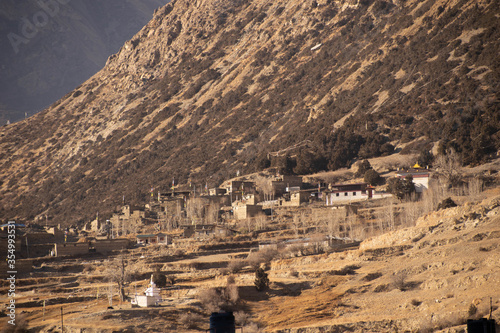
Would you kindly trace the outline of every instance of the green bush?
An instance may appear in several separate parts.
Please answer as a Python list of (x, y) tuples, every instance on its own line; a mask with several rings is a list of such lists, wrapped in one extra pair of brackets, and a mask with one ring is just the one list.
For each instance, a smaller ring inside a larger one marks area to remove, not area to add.
[(158, 287), (163, 288), (167, 285), (167, 280), (166, 275), (160, 272), (161, 271), (157, 271), (153, 273), (153, 281)]
[(445, 209), (455, 207), (458, 205), (449, 197), (448, 197), (438, 204), (437, 210)]
[(368, 183), (373, 186), (377, 185), (380, 182), (381, 178), (378, 172), (372, 169), (369, 170), (364, 173), (364, 181)]
[(410, 174), (403, 180), (399, 178), (392, 178), (388, 180), (387, 192), (391, 193), (401, 200), (410, 198), (411, 194), (415, 193), (415, 187), (413, 183), (413, 178)]
[(372, 167), (369, 161), (365, 159), (366, 160), (361, 161), (358, 166), (358, 169), (355, 175), (357, 176), (355, 177), (360, 177), (365, 175), (367, 171), (372, 169)]
[(258, 291), (262, 291), (268, 288), (269, 284), (268, 274), (261, 268), (258, 268), (255, 272), (255, 279), (254, 284), (257, 290)]

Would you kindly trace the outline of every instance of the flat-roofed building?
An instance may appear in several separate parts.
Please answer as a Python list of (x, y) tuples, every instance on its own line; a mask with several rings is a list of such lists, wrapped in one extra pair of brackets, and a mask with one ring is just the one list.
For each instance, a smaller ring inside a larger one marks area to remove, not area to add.
[(326, 191), (325, 200), (325, 204), (328, 206), (334, 205), (340, 202), (348, 202), (366, 200), (372, 198), (373, 194), (373, 188), (366, 183), (357, 183), (353, 184), (334, 184), (329, 186), (329, 190)]

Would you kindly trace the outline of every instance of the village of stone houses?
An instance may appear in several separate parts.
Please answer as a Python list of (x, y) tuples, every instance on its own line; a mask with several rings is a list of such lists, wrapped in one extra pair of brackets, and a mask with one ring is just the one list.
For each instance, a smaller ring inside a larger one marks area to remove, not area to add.
[[(358, 162), (350, 169), (308, 176), (284, 175), (271, 168), (256, 174), (238, 176), (210, 189), (206, 184), (173, 184), (167, 188), (151, 187), (146, 206), (135, 207), (127, 203), (126, 195), (111, 217), (102, 217), (95, 211), (95, 219), (80, 227), (61, 228), (43, 219), (26, 225), (10, 223), (2, 226), (2, 238), (15, 226), (16, 271), (15, 298), (17, 329), (36, 332), (206, 332), (214, 314), (230, 313), (237, 332), (465, 332), (465, 320), (499, 313), (499, 237), (500, 192), (496, 186), (496, 163), (479, 170), (429, 168), (409, 160), (384, 164), (375, 160)], [(7, 298), (10, 286), (7, 276), (2, 276), (2, 305)], [(448, 178), (458, 174), (463, 181), (456, 187), (446, 186)], [(2, 325), (9, 320), (9, 309), (3, 309)], [(457, 254), (446, 262), (440, 257)]]

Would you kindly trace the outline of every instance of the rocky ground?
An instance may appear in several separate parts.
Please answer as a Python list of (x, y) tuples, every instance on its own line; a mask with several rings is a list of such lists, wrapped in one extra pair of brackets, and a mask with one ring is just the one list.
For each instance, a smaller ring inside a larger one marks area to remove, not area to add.
[[(458, 207), (436, 211), (419, 218), (413, 226), (393, 231), (367, 239), (357, 247), (342, 251), (310, 254), (306, 251), (278, 255), (268, 264), (269, 289), (258, 293), (254, 287), (254, 271), (250, 266), (235, 268), (232, 278), (238, 290), (237, 299), (232, 305), (245, 332), (432, 332), (466, 332), (466, 319), (488, 316), (492, 297), (493, 319), (500, 322), (500, 190), (491, 190), (480, 197), (460, 198)], [(228, 283), (228, 264), (247, 257), (256, 243), (245, 239), (234, 239), (222, 246), (190, 242), (167, 249), (148, 247), (129, 250), (125, 255), (133, 282), (128, 285), (126, 291), (130, 295), (145, 288), (153, 270), (159, 268), (169, 276), (175, 276), (175, 284), (162, 290), (163, 304), (154, 308), (131, 308), (130, 303), (118, 301), (116, 286), (106, 279), (113, 257), (96, 256), (86, 258), (44, 259), (35, 261), (35, 270), (30, 276), (17, 281), (16, 300), (18, 325), (24, 321), (32, 332), (55, 332), (61, 330), (61, 312), (65, 332), (194, 332), (208, 329), (210, 309), (199, 295), (210, 288), (224, 288)], [(0, 299), (3, 305), (7, 302), (7, 285), (4, 281)], [(114, 294), (111, 309), (108, 296), (110, 292)], [(4, 316), (1, 320), (3, 327), (9, 327)]]

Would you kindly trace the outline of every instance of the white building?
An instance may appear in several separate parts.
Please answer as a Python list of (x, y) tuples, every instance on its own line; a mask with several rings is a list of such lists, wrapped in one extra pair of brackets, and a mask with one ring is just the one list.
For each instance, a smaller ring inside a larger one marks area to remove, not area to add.
[(134, 299), (132, 299), (131, 304), (136, 306), (143, 307), (157, 306), (161, 300), (161, 298), (160, 293), (161, 289), (156, 287), (156, 285), (153, 281), (153, 276), (152, 274), (150, 283), (147, 289), (145, 290), (143, 295), (135, 295)]
[(341, 202), (350, 202), (371, 199), (373, 195), (373, 188), (366, 183), (358, 183), (354, 184), (335, 184), (330, 186), (330, 190), (325, 193), (325, 203), (327, 206), (331, 206)]
[(398, 178), (403, 179), (408, 176), (412, 176), (415, 189), (416, 193), (421, 193), (429, 188), (429, 183), (430, 173), (428, 169), (421, 168), (417, 163), (411, 169), (407, 170), (398, 171), (397, 176)]

